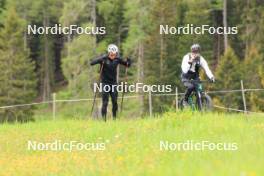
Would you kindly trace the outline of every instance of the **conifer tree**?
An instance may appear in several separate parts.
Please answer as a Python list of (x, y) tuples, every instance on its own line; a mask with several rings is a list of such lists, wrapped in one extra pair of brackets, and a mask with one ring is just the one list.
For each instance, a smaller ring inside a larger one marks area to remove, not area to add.
[(69, 86), (68, 84), (68, 89), (73, 96), (83, 96), (92, 95), (87, 93), (92, 92), (90, 92), (90, 88), (89, 85), (90, 85), (92, 81), (91, 77), (95, 74), (90, 72), (92, 69), (89, 64), (89, 60), (93, 59), (95, 56), (93, 52), (93, 50), (94, 46), (90, 43), (93, 43), (93, 38), (94, 37), (83, 34), (76, 37), (70, 42), (69, 41), (66, 45), (68, 55), (62, 59), (62, 67), (63, 73), (67, 80), (68, 80)]
[[(262, 88), (261, 80), (264, 78), (264, 75), (260, 72), (262, 72), (263, 64), (264, 60), (257, 47), (252, 45), (249, 49), (249, 51), (248, 55), (245, 59), (244, 64), (245, 71), (243, 72), (243, 76), (245, 88), (254, 88), (252, 89)], [(264, 101), (264, 93), (262, 92), (247, 92), (246, 96), (247, 100), (247, 105), (250, 110), (255, 111), (263, 110), (264, 108), (262, 105)]]
[[(62, 68), (63, 74), (68, 82), (68, 93), (74, 96), (84, 96), (91, 95), (90, 87), (89, 86), (95, 77), (95, 73), (93, 73), (93, 68), (89, 66), (89, 60), (94, 58), (96, 53), (96, 37), (91, 35), (82, 34), (80, 35), (67, 35), (67, 39), (65, 43), (63, 52), (62, 53)], [(64, 26), (68, 26), (72, 24), (76, 23), (84, 28), (89, 27), (96, 27), (95, 21), (93, 21), (93, 14), (87, 12), (92, 12), (94, 7), (90, 6), (93, 1), (77, 1), (71, 0), (64, 3), (64, 7), (60, 18), (60, 22)]]
[[(242, 67), (241, 69), (242, 64), (240, 63), (238, 58), (235, 54), (232, 48), (229, 47), (226, 51), (224, 55), (220, 58), (220, 61), (216, 69), (215, 76), (217, 81), (214, 86), (215, 90), (240, 89), (240, 82), (242, 78)], [(225, 94), (218, 95), (217, 98), (221, 103), (223, 105), (228, 107), (237, 108), (242, 108), (243, 106), (241, 96), (241, 94), (237, 94), (236, 92), (231, 92), (233, 93)]]
[[(25, 25), (24, 21), (18, 16), (14, 8), (9, 8), (5, 13), (4, 27), (0, 30), (0, 78), (1, 82), (0, 87), (0, 106), (28, 103), (32, 102), (35, 96), (35, 82), (34, 65), (31, 61), (29, 57), (29, 50), (24, 48), (23, 38), (23, 34)], [(32, 119), (31, 115), (32, 115), (31, 107), (18, 107), (16, 108), (1, 109), (0, 114), (0, 121), (26, 121)]]
[[(136, 68), (136, 81), (142, 83), (146, 83), (145, 78), (145, 60), (146, 44), (145, 42), (148, 34), (147, 33), (148, 30), (151, 25), (151, 22), (147, 19), (149, 19), (149, 7), (150, 1), (148, 0), (146, 1), (126, 1), (125, 7), (126, 11), (124, 15), (126, 20), (128, 21), (128, 24), (129, 28), (128, 35), (125, 42), (124, 43), (124, 50), (127, 54), (132, 56), (134, 58), (134, 68)], [(139, 93), (143, 96), (139, 96), (139, 103), (140, 107), (139, 114), (142, 116), (145, 110), (144, 107), (144, 97), (142, 93), (142, 92)]]

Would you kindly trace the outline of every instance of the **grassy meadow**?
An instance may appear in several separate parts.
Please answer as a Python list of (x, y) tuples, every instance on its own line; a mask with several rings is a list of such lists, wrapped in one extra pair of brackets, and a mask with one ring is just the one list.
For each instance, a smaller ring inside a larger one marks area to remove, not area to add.
[[(160, 117), (139, 119), (122, 119), (115, 121), (110, 120), (106, 123), (99, 120), (73, 120), (69, 119), (63, 120), (43, 120), (22, 124), (18, 123), (12, 124), (2, 124), (0, 127), (0, 175), (19, 175), (23, 176), (36, 175), (50, 176), (77, 175), (151, 175), (236, 175), (250, 176), (263, 175), (264, 171), (263, 162), (264, 164), (264, 115), (254, 115), (214, 113), (206, 114), (186, 112), (169, 112)], [(40, 151), (28, 150), (28, 140), (33, 140), (43, 142), (51, 142), (55, 140), (59, 140), (64, 142), (77, 141), (84, 143), (95, 142), (101, 142), (105, 143), (105, 150), (86, 151), (88, 150), (74, 151)], [(160, 150), (160, 141), (168, 141), (172, 143), (184, 142), (188, 140), (199, 142), (204, 140), (212, 142), (228, 142), (237, 143), (237, 150), (233, 151), (219, 151), (215, 150), (193, 151)]]

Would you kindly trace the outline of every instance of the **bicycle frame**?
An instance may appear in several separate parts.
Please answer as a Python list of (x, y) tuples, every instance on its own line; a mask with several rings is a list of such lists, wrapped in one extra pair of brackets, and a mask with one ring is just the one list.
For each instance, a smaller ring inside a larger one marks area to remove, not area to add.
[[(194, 84), (195, 88), (195, 89), (190, 96), (188, 100), (189, 105), (191, 106), (192, 110), (196, 110), (198, 107), (198, 110), (201, 110), (203, 105), (202, 104), (202, 94), (204, 93), (203, 90), (202, 82), (203, 82), (205, 81), (195, 80), (190, 81)], [(198, 102), (194, 103), (193, 98), (194, 94), (196, 97), (196, 101)], [(196, 106), (197, 104), (197, 108)]]

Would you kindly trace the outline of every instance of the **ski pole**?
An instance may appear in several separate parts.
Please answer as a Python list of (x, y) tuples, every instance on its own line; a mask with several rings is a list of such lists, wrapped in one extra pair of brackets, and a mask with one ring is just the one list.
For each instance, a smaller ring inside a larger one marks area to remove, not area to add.
[[(92, 107), (91, 112), (91, 117), (93, 112), (93, 111), (96, 99), (96, 94), (97, 96), (96, 92), (97, 93), (95, 90), (94, 94)], [(99, 81), (97, 82), (100, 82), (101, 78), (102, 71), (104, 64), (104, 63), (103, 61), (100, 69)]]
[[(121, 112), (122, 114), (123, 107), (123, 103), (124, 95), (125, 91), (123, 90), (122, 94), (121, 105), (120, 110), (121, 108)], [(127, 83), (127, 72), (128, 64), (126, 64), (125, 73), (125, 80)]]

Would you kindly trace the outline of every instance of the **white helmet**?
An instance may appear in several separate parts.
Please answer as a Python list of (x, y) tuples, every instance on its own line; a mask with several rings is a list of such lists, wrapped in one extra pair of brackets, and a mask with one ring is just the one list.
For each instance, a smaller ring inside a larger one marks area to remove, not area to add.
[(194, 43), (191, 47), (191, 51), (194, 52), (200, 52), (201, 48), (199, 44), (197, 42), (195, 45)]
[(111, 52), (114, 53), (118, 53), (118, 48), (115, 44), (111, 44), (109, 45), (108, 46), (108, 50), (107, 48), (109, 54)]

